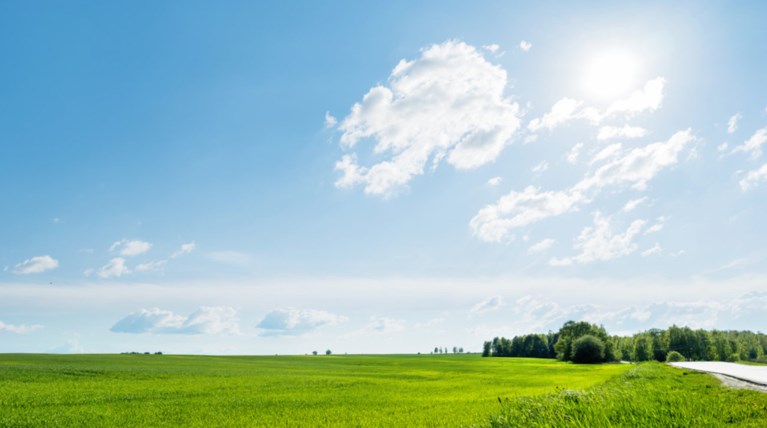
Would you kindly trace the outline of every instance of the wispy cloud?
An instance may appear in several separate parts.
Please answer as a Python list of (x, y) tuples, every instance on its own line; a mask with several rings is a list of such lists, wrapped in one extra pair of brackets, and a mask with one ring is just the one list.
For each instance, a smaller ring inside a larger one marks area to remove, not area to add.
[(48, 255), (44, 255), (42, 256), (36, 256), (26, 260), (14, 266), (12, 270), (13, 273), (19, 275), (24, 275), (44, 272), (55, 269), (59, 266), (59, 261)]
[(740, 113), (737, 113), (732, 116), (729, 119), (727, 123), (727, 132), (730, 134), (735, 133), (738, 127), (738, 123), (742, 116)]
[(647, 133), (646, 129), (640, 127), (636, 127), (625, 125), (623, 127), (605, 126), (601, 127), (598, 132), (597, 139), (601, 141), (616, 138), (627, 138), (632, 139), (644, 137)]
[(110, 252), (118, 252), (119, 255), (125, 257), (132, 257), (147, 253), (152, 247), (154, 245), (146, 241), (122, 239), (123, 240), (117, 241), (110, 246)]
[(121, 257), (117, 257), (110, 260), (107, 264), (103, 266), (97, 271), (97, 275), (102, 278), (119, 277), (131, 273), (131, 271), (126, 265), (126, 260)]
[(487, 181), (487, 185), (492, 186), (498, 186), (502, 181), (502, 177), (501, 177), (497, 176), (499, 177), (494, 177), (490, 179)]
[(741, 179), (739, 183), (740, 187), (743, 191), (746, 191), (753, 188), (757, 186), (760, 182), (767, 181), (767, 162), (759, 168), (748, 172), (745, 178)]
[(749, 153), (752, 159), (758, 159), (762, 154), (762, 147), (767, 141), (767, 127), (757, 130), (744, 144), (737, 146), (733, 149), (731, 153), (735, 153), (742, 152)]
[(486, 299), (474, 305), (469, 311), (470, 315), (480, 315), (489, 312), (494, 311), (504, 306), (504, 302), (502, 296), (494, 296)]
[(550, 239), (544, 239), (534, 244), (528, 248), (528, 254), (534, 254), (543, 252), (551, 248), (555, 244), (556, 240), (548, 238)]
[(5, 323), (0, 320), (0, 331), (6, 331), (11, 333), (20, 334), (25, 334), (39, 330), (45, 327), (42, 325), (37, 324), (31, 325), (17, 325)]
[(530, 51), (533, 45), (530, 42), (523, 40), (519, 42), (519, 47), (522, 51), (526, 52)]
[(575, 264), (586, 264), (598, 261), (605, 261), (631, 254), (639, 247), (633, 241), (647, 221), (639, 220), (634, 220), (625, 232), (616, 234), (611, 228), (611, 218), (605, 217), (598, 211), (594, 213), (594, 225), (584, 228), (574, 244), (574, 249), (581, 251), (578, 255), (561, 259), (553, 258), (548, 262), (552, 266), (563, 266)]

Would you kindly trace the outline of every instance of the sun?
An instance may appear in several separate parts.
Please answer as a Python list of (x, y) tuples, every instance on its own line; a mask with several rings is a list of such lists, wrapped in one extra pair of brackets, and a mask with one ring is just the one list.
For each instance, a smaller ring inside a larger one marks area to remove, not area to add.
[(583, 89), (587, 96), (599, 99), (611, 99), (625, 95), (635, 88), (640, 63), (635, 56), (627, 52), (619, 51), (606, 51), (595, 55), (587, 62), (583, 70), (582, 83)]

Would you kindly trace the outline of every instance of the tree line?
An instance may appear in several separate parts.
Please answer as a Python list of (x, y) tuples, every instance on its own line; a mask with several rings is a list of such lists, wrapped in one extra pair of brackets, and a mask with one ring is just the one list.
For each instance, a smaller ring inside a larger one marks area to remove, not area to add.
[(564, 361), (587, 363), (626, 361), (647, 361), (651, 360), (664, 361), (668, 359), (704, 361), (735, 361), (742, 360), (761, 361), (767, 357), (767, 335), (748, 331), (694, 330), (687, 327), (672, 326), (666, 329), (652, 329), (629, 336), (608, 335), (604, 327), (586, 322), (567, 321), (556, 333), (550, 331), (546, 334), (531, 334), (516, 336), (511, 339), (496, 337), (491, 341), (484, 341), (482, 356), (487, 357), (509, 357), (554, 358)]

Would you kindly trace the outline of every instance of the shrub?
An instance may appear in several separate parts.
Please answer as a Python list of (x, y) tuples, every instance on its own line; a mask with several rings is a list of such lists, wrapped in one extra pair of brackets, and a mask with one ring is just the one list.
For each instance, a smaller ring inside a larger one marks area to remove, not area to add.
[(605, 345), (603, 341), (592, 335), (583, 335), (573, 343), (573, 350), (572, 359), (573, 363), (588, 364), (603, 362), (605, 359)]
[(741, 360), (740, 357), (741, 356), (737, 353), (734, 353), (727, 357), (727, 361), (730, 362), (737, 362)]
[(666, 362), (681, 362), (686, 361), (686, 358), (680, 353), (676, 351), (669, 351), (666, 357)]

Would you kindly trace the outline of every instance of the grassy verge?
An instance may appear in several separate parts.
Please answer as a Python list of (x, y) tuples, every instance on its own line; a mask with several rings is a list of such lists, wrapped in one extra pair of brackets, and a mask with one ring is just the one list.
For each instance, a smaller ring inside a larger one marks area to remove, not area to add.
[(497, 427), (713, 427), (727, 426), (748, 427), (767, 427), (767, 394), (748, 390), (735, 390), (721, 386), (718, 380), (704, 373), (673, 368), (659, 363), (644, 363), (602, 385), (584, 391), (564, 390), (535, 397), (517, 397), (503, 400), (501, 412), (491, 418), (486, 426)]
[(153, 355), (0, 355), (0, 426), (47, 427), (149, 426), (188, 427), (235, 426), (294, 427), (339, 426), (372, 427), (465, 426), (485, 419), (497, 409), (497, 397), (546, 394), (560, 388), (586, 389), (623, 373), (631, 367), (624, 365), (581, 366), (550, 360), (514, 358), (482, 358), (477, 355), (388, 355), (232, 357)]

